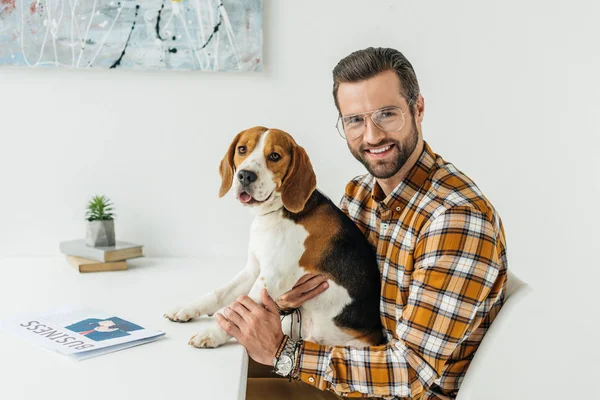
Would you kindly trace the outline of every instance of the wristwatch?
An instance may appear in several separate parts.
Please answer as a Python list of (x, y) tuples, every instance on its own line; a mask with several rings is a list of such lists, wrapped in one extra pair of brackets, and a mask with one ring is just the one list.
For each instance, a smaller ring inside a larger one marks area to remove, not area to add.
[(279, 353), (279, 351), (277, 352), (273, 360), (274, 369), (276, 374), (286, 377), (290, 374), (295, 364), (295, 351), (296, 343), (292, 340), (286, 335), (284, 338), (285, 344)]

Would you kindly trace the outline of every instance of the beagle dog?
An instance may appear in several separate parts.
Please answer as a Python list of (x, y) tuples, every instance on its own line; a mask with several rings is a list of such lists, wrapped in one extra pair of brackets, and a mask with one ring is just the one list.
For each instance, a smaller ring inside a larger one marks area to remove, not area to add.
[[(186, 307), (175, 309), (163, 315), (173, 321), (184, 322), (196, 317), (220, 312), (240, 296), (247, 295), (254, 301), (261, 305), (260, 291), (265, 287), (274, 300), (292, 288), (305, 273), (323, 274), (328, 277), (329, 289), (300, 306), (302, 321), (301, 332), (290, 332), (289, 325), (283, 321), (283, 331), (296, 341), (299, 333), (304, 339), (326, 345), (345, 345), (359, 347), (380, 344), (383, 339), (379, 310), (381, 282), (375, 252), (356, 224), (328, 198), (316, 188), (316, 177), (306, 152), (287, 132), (263, 127), (255, 127), (238, 133), (221, 162), (219, 171), (222, 179), (219, 197), (223, 197), (232, 187), (239, 201), (256, 214), (251, 226), (247, 261), (244, 269), (235, 276), (231, 282), (209, 293)], [(218, 347), (231, 337), (213, 321), (213, 325), (192, 337), (189, 343), (196, 347)]]

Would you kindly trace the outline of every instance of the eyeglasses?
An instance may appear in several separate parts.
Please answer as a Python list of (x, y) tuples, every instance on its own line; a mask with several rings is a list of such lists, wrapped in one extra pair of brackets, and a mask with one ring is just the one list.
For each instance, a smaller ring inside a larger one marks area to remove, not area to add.
[[(403, 110), (399, 107), (394, 106), (392, 107), (385, 107), (374, 111), (361, 113), (345, 116), (339, 116), (336, 125), (338, 132), (342, 138), (353, 141), (362, 135), (366, 131), (367, 117), (370, 117), (373, 123), (380, 129), (386, 132), (396, 132), (402, 129), (405, 123), (405, 114), (406, 110)], [(407, 110), (412, 102), (411, 99), (408, 103)]]

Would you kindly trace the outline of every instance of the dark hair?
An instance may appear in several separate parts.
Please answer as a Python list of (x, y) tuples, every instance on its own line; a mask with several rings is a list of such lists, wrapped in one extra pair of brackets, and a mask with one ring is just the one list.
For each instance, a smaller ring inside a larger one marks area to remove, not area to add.
[(356, 51), (339, 61), (333, 70), (333, 94), (336, 107), (340, 112), (337, 94), (340, 83), (351, 82), (357, 82), (368, 79), (382, 72), (389, 70), (394, 70), (399, 78), (401, 95), (409, 101), (412, 100), (410, 111), (413, 115), (413, 110), (416, 105), (416, 101), (420, 91), (416, 75), (411, 64), (401, 52), (395, 49), (389, 48), (376, 48), (370, 47), (365, 49)]

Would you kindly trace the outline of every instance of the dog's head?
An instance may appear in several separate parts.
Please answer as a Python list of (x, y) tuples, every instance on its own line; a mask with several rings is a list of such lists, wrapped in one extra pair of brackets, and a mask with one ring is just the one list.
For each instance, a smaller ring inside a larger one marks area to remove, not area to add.
[(283, 131), (259, 126), (240, 132), (233, 140), (227, 152), (221, 162), (219, 170), (222, 180), (219, 197), (223, 196), (233, 187), (237, 197), (244, 205), (253, 207), (259, 215), (283, 207), (292, 212), (296, 213), (302, 210), (316, 186), (316, 177), (306, 151), (287, 133)]

